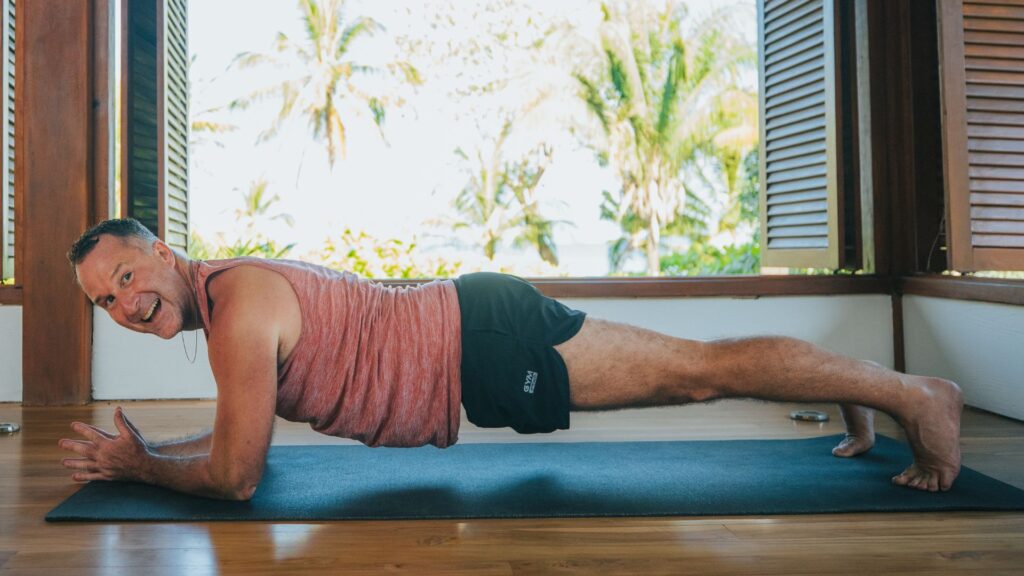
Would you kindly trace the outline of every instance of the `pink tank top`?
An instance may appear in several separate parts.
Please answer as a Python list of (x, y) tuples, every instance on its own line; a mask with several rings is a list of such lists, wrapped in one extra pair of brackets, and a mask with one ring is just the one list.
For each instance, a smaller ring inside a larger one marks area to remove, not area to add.
[(207, 282), (213, 274), (241, 265), (252, 265), (278, 272), (290, 282), (301, 308), (302, 328), (297, 344), (279, 369), (276, 413), (289, 421), (307, 422), (320, 433), (354, 439), (370, 446), (410, 447), (431, 444), (442, 448), (456, 443), (460, 420), (461, 316), (455, 287), (452, 281), (436, 281), (408, 288), (388, 287), (345, 273), (298, 261), (239, 258), (235, 259), (192, 262), (204, 332), (209, 335), (211, 309), (207, 293)]

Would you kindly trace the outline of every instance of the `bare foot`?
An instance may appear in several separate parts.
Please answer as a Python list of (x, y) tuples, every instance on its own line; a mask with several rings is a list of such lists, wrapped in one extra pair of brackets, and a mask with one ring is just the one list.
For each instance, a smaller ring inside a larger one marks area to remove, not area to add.
[(872, 448), (875, 442), (874, 423), (874, 409), (850, 404), (843, 404), (839, 406), (847, 429), (846, 437), (832, 450), (832, 454), (839, 457), (852, 457), (866, 452)]
[(904, 376), (908, 389), (906, 407), (900, 415), (899, 421), (905, 430), (914, 456), (914, 462), (903, 472), (892, 479), (893, 484), (929, 491), (949, 490), (960, 470), (961, 457), (959, 439), (960, 421), (963, 404), (962, 392), (956, 384), (944, 379), (913, 376)]

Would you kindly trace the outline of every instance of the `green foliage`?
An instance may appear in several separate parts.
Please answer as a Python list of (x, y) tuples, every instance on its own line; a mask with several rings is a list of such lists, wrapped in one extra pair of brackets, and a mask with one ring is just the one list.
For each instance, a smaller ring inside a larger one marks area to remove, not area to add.
[(670, 276), (678, 276), (758, 274), (760, 269), (760, 242), (756, 241), (740, 245), (733, 245), (722, 248), (699, 243), (692, 244), (686, 252), (669, 254), (660, 258), (660, 266), (662, 274)]
[(346, 228), (338, 238), (327, 238), (322, 250), (314, 255), (323, 265), (336, 270), (352, 272), (364, 278), (447, 278), (457, 275), (462, 263), (458, 261), (451, 262), (439, 257), (426, 258), (416, 252), (417, 245), (415, 239), (408, 243), (399, 239), (378, 239), (362, 231), (356, 232)]
[(188, 252), (189, 257), (200, 260), (245, 257), (253, 257), (274, 259), (287, 257), (296, 243), (283, 244), (267, 237), (256, 229), (261, 222), (279, 220), (284, 222), (291, 228), (294, 224), (294, 219), (286, 213), (269, 214), (270, 210), (280, 199), (277, 195), (267, 196), (267, 181), (259, 180), (250, 185), (249, 191), (242, 196), (242, 207), (235, 211), (236, 221), (243, 225), (242, 237), (228, 245), (221, 236), (215, 244), (210, 243), (194, 230), (191, 234)]
[(197, 232), (193, 230), (191, 234), (188, 253), (190, 258), (202, 260), (235, 258), (240, 257), (253, 257), (269, 259), (278, 259), (287, 257), (296, 244), (294, 243), (282, 245), (276, 241), (262, 237), (255, 239), (237, 240), (231, 244), (221, 242), (214, 244), (209, 243)]
[[(613, 270), (618, 270), (627, 254), (641, 250), (646, 253), (648, 275), (660, 273), (659, 254), (663, 235), (683, 235), (701, 241), (708, 232), (723, 229), (718, 223), (708, 223), (714, 198), (700, 196), (688, 181), (697, 177), (710, 191), (727, 195), (730, 207), (738, 202), (737, 181), (741, 158), (756, 139), (756, 97), (740, 89), (738, 70), (753, 65), (752, 48), (724, 31), (710, 18), (688, 32), (681, 27), (686, 13), (671, 4), (641, 3), (637, 6), (605, 1), (600, 55), (589, 73), (576, 72), (580, 97), (605, 134), (604, 142), (589, 142), (601, 163), (607, 162), (617, 171), (622, 187), (614, 194), (605, 192), (601, 208), (603, 219), (619, 222), (624, 234), (610, 246), (609, 259)], [(726, 211), (724, 230), (737, 227), (739, 209)], [(722, 185), (703, 173), (705, 164), (714, 164), (723, 181)]]
[(741, 182), (739, 199), (740, 219), (747, 221), (758, 221), (760, 208), (759, 201), (760, 194), (759, 165), (760, 155), (759, 148), (754, 147), (743, 160), (743, 172), (748, 176)]
[[(372, 18), (360, 17), (346, 23), (344, 11), (345, 0), (299, 0), (299, 7), (306, 34), (305, 39), (293, 40), (283, 33), (278, 33), (274, 54), (242, 53), (235, 57), (235, 65), (244, 68), (272, 66), (293, 70), (295, 75), (231, 102), (230, 108), (244, 110), (256, 102), (269, 98), (280, 100), (281, 106), (276, 117), (269, 127), (260, 134), (259, 141), (264, 141), (275, 136), (286, 121), (297, 115), (304, 119), (310, 126), (314, 140), (325, 142), (328, 163), (332, 168), (337, 160), (345, 157), (347, 145), (347, 122), (355, 110), (351, 104), (359, 103), (368, 109), (376, 126), (381, 129), (385, 120), (387, 106), (400, 104), (400, 99), (388, 94), (371, 94), (360, 87), (359, 78), (367, 76), (387, 76), (415, 86), (421, 82), (418, 71), (408, 62), (392, 62), (380, 67), (364, 65), (351, 59), (352, 44), (362, 37), (368, 37), (382, 31), (383, 27)], [(296, 60), (302, 64), (298, 67), (285, 67), (283, 63)]]

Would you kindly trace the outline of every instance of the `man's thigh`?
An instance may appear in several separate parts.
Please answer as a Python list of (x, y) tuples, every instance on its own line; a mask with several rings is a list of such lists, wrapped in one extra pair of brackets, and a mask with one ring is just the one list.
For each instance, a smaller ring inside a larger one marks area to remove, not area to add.
[(689, 384), (697, 384), (697, 375), (702, 367), (702, 342), (671, 337), (657, 332), (625, 324), (603, 320), (588, 316), (579, 332), (571, 339), (555, 347), (566, 364), (569, 376), (571, 407), (575, 410), (595, 410), (683, 403), (694, 399), (688, 391)]

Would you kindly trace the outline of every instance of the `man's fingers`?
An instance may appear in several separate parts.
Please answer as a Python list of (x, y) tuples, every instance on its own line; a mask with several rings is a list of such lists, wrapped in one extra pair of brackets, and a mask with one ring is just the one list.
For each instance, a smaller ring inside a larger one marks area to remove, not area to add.
[(100, 473), (92, 472), (80, 472), (72, 475), (72, 479), (77, 482), (100, 481), (108, 479), (104, 474)]
[(67, 468), (88, 472), (94, 472), (96, 469), (94, 460), (87, 458), (66, 458), (62, 460), (62, 465)]
[(74, 431), (95, 442), (97, 442), (103, 439), (109, 440), (115, 438), (115, 436), (97, 427), (81, 422), (74, 422), (71, 426)]
[(120, 422), (118, 429), (122, 435), (134, 436), (138, 440), (143, 441), (143, 436), (135, 426), (127, 417), (121, 407), (117, 407), (115, 414), (115, 422)]
[(97, 447), (92, 441), (86, 441), (67, 439), (63, 439), (59, 441), (59, 447), (63, 449), (71, 451), (84, 456), (91, 456)]
[(118, 431), (122, 435), (133, 436), (134, 432), (125, 415), (123, 411), (120, 407), (117, 407), (115, 411), (114, 418), (115, 425)]

